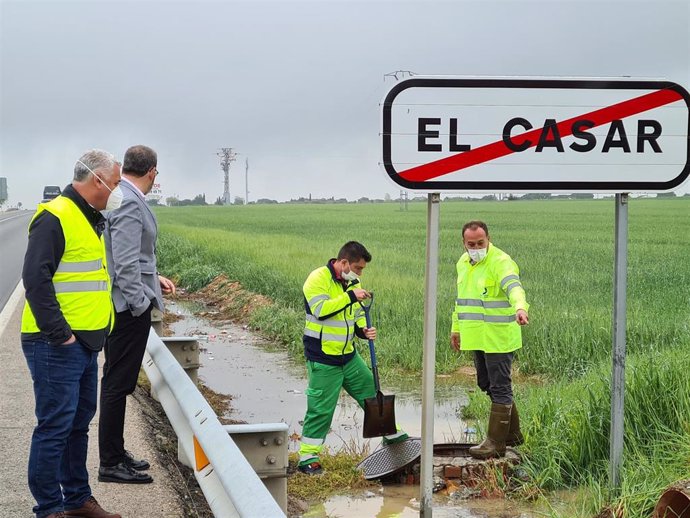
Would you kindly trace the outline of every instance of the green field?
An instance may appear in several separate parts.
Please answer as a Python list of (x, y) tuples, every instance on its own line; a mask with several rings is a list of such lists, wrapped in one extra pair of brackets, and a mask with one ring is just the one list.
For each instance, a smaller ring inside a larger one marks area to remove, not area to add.
[[(612, 200), (477, 202), (444, 202), (441, 206), (441, 241), (438, 310), (437, 372), (451, 373), (470, 358), (452, 353), (448, 343), (455, 284), (455, 263), (462, 252), (459, 228), (469, 218), (487, 221), (493, 242), (517, 260), (530, 305), (530, 324), (524, 331), (524, 345), (515, 362), (521, 374), (536, 375), (543, 383), (517, 386), (517, 398), (523, 409), (529, 438), (523, 450), (538, 489), (585, 485), (593, 496), (582, 516), (601, 508), (607, 500), (620, 507), (624, 516), (648, 516), (662, 487), (676, 479), (690, 476), (690, 234), (690, 197), (663, 200), (631, 199), (629, 208), (628, 349), (625, 482), (621, 497), (611, 499), (605, 494), (608, 446), (613, 257), (614, 204)], [(400, 212), (397, 204), (299, 205), (163, 208), (157, 210), (160, 224), (159, 255), (161, 269), (168, 275), (177, 275), (183, 286), (198, 289), (222, 272), (251, 291), (269, 296), (276, 304), (253, 314), (252, 323), (299, 355), (303, 320), (302, 283), (311, 270), (333, 257), (343, 242), (353, 239), (363, 242), (374, 256), (363, 276), (363, 285), (376, 293), (374, 317), (379, 334), (380, 361), (384, 370), (417, 373), (421, 370), (426, 203), (411, 203), (407, 212)], [(481, 415), (486, 411), (483, 399), (477, 396), (467, 411)]]
[[(375, 318), (380, 334), (381, 364), (413, 371), (421, 369), (426, 203), (413, 203), (408, 212), (400, 212), (396, 204), (360, 205), (294, 205), (160, 209), (162, 266), (197, 288), (218, 272), (225, 272), (250, 290), (267, 295), (294, 315), (292, 341), (300, 348), (303, 310), (301, 287), (309, 272), (335, 255), (341, 244), (351, 238), (363, 242), (374, 256), (363, 277), (364, 286), (376, 292)], [(492, 202), (443, 203), (441, 213), (441, 242), (438, 311), (438, 372), (451, 372), (460, 362), (447, 346), (455, 291), (455, 263), (462, 252), (459, 233), (461, 224), (472, 217), (487, 220), (494, 243), (513, 256), (519, 266), (530, 304), (531, 325), (524, 329), (525, 348), (520, 354), (520, 368), (524, 373), (576, 377), (608, 356), (611, 337), (614, 207), (612, 200), (592, 201)], [(690, 297), (690, 239), (687, 234), (690, 221), (690, 198), (674, 200), (632, 200), (630, 207), (628, 351), (632, 352), (670, 349), (689, 341), (688, 301)]]

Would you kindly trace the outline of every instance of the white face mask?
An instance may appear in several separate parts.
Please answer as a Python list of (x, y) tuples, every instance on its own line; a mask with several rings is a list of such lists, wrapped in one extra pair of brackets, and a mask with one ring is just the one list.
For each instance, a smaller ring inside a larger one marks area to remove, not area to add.
[(351, 270), (348, 272), (341, 272), (341, 278), (347, 281), (354, 281), (360, 278), (358, 276), (355, 272)]
[(107, 201), (106, 206), (104, 210), (109, 211), (118, 209), (121, 205), (124, 197), (121, 189), (119, 185), (112, 190), (110, 190), (110, 194)]
[(481, 262), (487, 255), (487, 248), (482, 248), (478, 249), (468, 249), (467, 251), (472, 262), (477, 263)]
[(108, 211), (117, 209), (121, 206), (123, 199), (123, 193), (119, 185), (112, 189), (109, 188), (106, 183), (87, 166), (82, 162), (78, 160), (78, 162), (89, 170), (94, 176), (100, 182), (107, 188), (110, 193), (104, 210)]

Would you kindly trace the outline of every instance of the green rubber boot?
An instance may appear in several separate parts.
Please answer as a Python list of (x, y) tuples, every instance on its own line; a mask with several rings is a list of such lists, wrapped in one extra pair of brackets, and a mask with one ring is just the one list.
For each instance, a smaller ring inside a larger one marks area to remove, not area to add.
[(501, 457), (505, 456), (506, 446), (506, 439), (510, 428), (512, 404), (507, 405), (492, 403), (487, 435), (483, 442), (476, 446), (469, 448), (469, 452), (472, 457), (482, 460), (497, 457)]
[(523, 445), (524, 441), (524, 437), (521, 432), (520, 425), (520, 421), (517, 407), (515, 402), (513, 402), (510, 419), (510, 426), (508, 434), (506, 441), (506, 445), (511, 447)]

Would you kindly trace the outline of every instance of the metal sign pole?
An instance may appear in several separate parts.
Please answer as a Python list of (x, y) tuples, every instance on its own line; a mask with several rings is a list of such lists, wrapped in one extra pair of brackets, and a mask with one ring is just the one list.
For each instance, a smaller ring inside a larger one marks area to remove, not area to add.
[(615, 196), (615, 253), (614, 286), (613, 337), (612, 368), (611, 399), (610, 464), (609, 478), (611, 491), (617, 493), (621, 485), (621, 477), (620, 473), (623, 457), (624, 435), (624, 404), (625, 382), (626, 332), (626, 314), (627, 302), (626, 298), (627, 278), (627, 242), (628, 220), (628, 193), (622, 193)]
[(436, 322), (437, 287), (439, 255), (439, 227), (440, 193), (429, 193), (428, 198), (425, 289), (423, 352), (422, 420), (422, 439), (420, 497), (420, 517), (427, 518), (432, 518), (433, 476), (434, 403), (435, 374)]

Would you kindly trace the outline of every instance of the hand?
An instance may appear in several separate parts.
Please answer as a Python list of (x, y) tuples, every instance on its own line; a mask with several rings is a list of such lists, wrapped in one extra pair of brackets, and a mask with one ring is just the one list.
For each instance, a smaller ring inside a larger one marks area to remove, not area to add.
[(72, 344), (76, 342), (76, 338), (74, 334), (72, 334), (68, 340), (61, 344), (62, 345), (68, 345)]
[(451, 333), (451, 341), (450, 339), (451, 347), (457, 352), (461, 351), (460, 350), (460, 334), (456, 332), (452, 332), (454, 333)]
[(165, 277), (159, 275), (159, 280), (162, 292), (165, 294), (170, 294), (175, 295), (176, 289), (174, 283), (169, 279)]
[(375, 340), (377, 335), (377, 331), (375, 327), (370, 327), (372, 328), (364, 328), (363, 331), (367, 339), (371, 340)]
[(516, 320), (519, 325), (523, 326), (528, 324), (529, 323), (529, 319), (528, 315), (526, 311), (522, 309), (518, 309), (516, 313)]
[(370, 298), (370, 293), (367, 291), (363, 289), (359, 288), (355, 288), (351, 291), (355, 294), (357, 301), (361, 301), (365, 299)]

